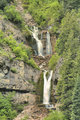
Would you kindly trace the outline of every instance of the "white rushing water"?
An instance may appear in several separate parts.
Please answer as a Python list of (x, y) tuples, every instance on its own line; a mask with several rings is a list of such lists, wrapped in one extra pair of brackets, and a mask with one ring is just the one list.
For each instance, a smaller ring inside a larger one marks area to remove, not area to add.
[(51, 82), (53, 71), (51, 70), (49, 74), (50, 74), (48, 79), (48, 81), (46, 76), (47, 72), (48, 71), (44, 71), (44, 84), (43, 97), (43, 104), (48, 105), (50, 101), (50, 94)]
[(38, 34), (38, 27), (35, 27), (34, 25), (34, 29), (32, 33), (34, 39), (36, 40), (38, 52), (38, 56), (43, 56), (43, 45), (41, 41), (40, 39), (39, 41)]
[[(50, 109), (53, 105), (48, 104), (50, 103), (50, 95), (51, 85), (51, 81), (53, 72), (52, 69), (49, 73), (48, 79), (47, 76), (47, 72), (45, 69), (44, 74), (44, 83), (43, 96), (43, 104), (45, 104), (45, 106), (48, 105), (50, 105)], [(43, 56), (44, 58), (43, 53), (43, 45), (41, 41), (43, 38), (43, 33), (41, 33), (41, 40), (39, 40), (38, 35), (39, 32), (37, 27), (34, 26), (34, 29), (32, 31), (33, 38), (36, 40), (38, 52), (38, 56)], [(46, 37), (47, 37), (46, 41), (47, 39), (46, 44), (46, 55), (51, 55), (52, 53), (52, 48), (50, 40), (50, 34), (48, 31)], [(40, 67), (41, 69), (46, 63), (45, 62), (41, 64)]]
[(50, 38), (50, 34), (51, 33), (47, 32), (47, 36), (46, 47), (46, 53), (47, 55), (51, 55), (52, 53), (52, 48)]
[(43, 38), (43, 33), (41, 31), (41, 41)]

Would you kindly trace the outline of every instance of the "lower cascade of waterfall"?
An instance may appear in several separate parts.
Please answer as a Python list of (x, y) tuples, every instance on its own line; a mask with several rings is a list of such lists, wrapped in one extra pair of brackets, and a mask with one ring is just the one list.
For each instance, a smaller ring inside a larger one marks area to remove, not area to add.
[(44, 71), (44, 83), (43, 96), (43, 104), (48, 105), (50, 105), (50, 96), (51, 86), (51, 82), (53, 71), (51, 70), (49, 74), (48, 80), (47, 77), (47, 71)]

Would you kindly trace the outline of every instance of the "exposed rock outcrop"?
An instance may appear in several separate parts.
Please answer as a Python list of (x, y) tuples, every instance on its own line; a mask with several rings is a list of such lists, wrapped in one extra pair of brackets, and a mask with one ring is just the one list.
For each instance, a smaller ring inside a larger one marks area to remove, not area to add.
[(14, 90), (31, 91), (35, 91), (35, 84), (36, 84), (38, 80), (40, 75), (40, 71), (35, 69), (30, 66), (26, 64), (22, 61), (15, 60), (11, 61), (6, 57), (0, 57), (0, 88), (2, 88)]
[(53, 79), (53, 92), (54, 100), (56, 103), (56, 87), (60, 77), (60, 69), (62, 65), (63, 61), (63, 58), (60, 58), (56, 66), (55, 70), (53, 74), (52, 81)]
[(14, 39), (17, 39), (15, 40), (19, 42), (19, 43), (23, 42), (24, 44), (28, 45), (28, 43), (26, 39), (22, 33), (18, 28), (18, 27), (14, 25), (14, 24), (7, 20), (5, 20), (1, 15), (0, 18), (1, 16), (0, 21), (0, 30), (2, 30), (5, 34), (7, 36), (12, 35)]
[(26, 106), (24, 109), (24, 111), (20, 112), (22, 113), (18, 115), (14, 120), (20, 120), (26, 117), (27, 120), (27, 115), (28, 117), (29, 115), (28, 120), (43, 120), (44, 118), (45, 117), (46, 117), (49, 112), (46, 108), (42, 107), (40, 107), (33, 105), (28, 105), (30, 106)]
[(15, 97), (14, 95), (13, 100), (14, 104), (22, 104), (27, 103), (28, 105), (32, 105), (36, 104), (36, 95), (35, 94), (27, 93), (20, 93), (16, 92)]

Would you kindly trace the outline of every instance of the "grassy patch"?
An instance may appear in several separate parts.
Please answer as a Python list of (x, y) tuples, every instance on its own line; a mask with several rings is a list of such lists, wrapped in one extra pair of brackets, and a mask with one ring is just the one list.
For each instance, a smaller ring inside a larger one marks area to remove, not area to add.
[(27, 119), (29, 118), (27, 114), (25, 117), (20, 120), (29, 120)]
[(11, 72), (16, 73), (17, 73), (17, 69), (13, 67), (11, 68)]

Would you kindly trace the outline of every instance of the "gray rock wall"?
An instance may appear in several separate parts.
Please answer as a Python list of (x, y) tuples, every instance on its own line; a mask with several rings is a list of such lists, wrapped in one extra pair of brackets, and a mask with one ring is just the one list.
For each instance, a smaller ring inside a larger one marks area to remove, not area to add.
[(0, 57), (0, 88), (2, 88), (14, 90), (30, 91), (35, 91), (35, 84), (37, 83), (40, 76), (40, 71), (35, 69), (30, 66), (26, 64), (22, 61), (14, 60), (12, 62), (6, 57)]

